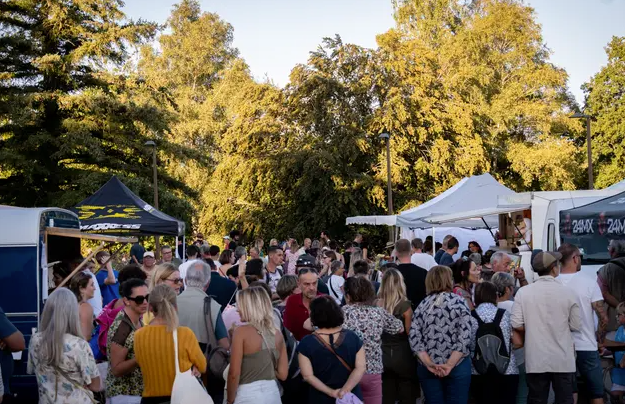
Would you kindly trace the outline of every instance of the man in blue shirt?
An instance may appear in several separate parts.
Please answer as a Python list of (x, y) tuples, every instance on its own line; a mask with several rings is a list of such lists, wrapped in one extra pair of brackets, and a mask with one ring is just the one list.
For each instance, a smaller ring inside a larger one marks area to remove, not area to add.
[(22, 351), (26, 348), (23, 334), (10, 322), (2, 309), (0, 307), (0, 365), (2, 376), (2, 380), (4, 387), (4, 395), (10, 395), (10, 387), (9, 382), (13, 372), (14, 361), (12, 356), (12, 352), (17, 352)]
[(451, 237), (447, 243), (447, 247), (440, 259), (439, 265), (449, 266), (454, 263), (453, 255), (458, 252), (459, 244), (458, 240), (454, 237)]
[(442, 248), (441, 248), (435, 252), (434, 258), (437, 264), (440, 264), (440, 261), (442, 256), (447, 248), (447, 244), (449, 240), (454, 236), (450, 235), (446, 235), (443, 239), (442, 244)]
[(101, 291), (103, 307), (105, 306), (114, 300), (120, 298), (119, 292), (118, 271), (114, 270), (110, 258), (110, 253), (107, 251), (101, 251), (96, 254), (96, 260), (101, 266), (100, 270), (96, 273), (96, 278)]
[(219, 272), (218, 273), (217, 269), (211, 271), (211, 278), (206, 294), (213, 297), (221, 306), (223, 310), (230, 302), (232, 300), (237, 289), (237, 284), (233, 281), (227, 278), (221, 276)]

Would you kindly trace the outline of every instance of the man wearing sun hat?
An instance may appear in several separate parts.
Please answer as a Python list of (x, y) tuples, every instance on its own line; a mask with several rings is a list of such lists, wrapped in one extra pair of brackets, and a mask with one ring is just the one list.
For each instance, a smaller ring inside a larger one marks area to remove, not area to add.
[(540, 252), (532, 258), (533, 269), (540, 276), (535, 282), (520, 289), (515, 296), (511, 319), (513, 328), (525, 335), (525, 361), (529, 391), (528, 403), (537, 404), (547, 404), (551, 384), (556, 396), (556, 403), (573, 404), (573, 386), (576, 367), (572, 331), (578, 331), (581, 326), (581, 316), (578, 300), (574, 293), (555, 279), (560, 274), (560, 262), (562, 255), (557, 252)]

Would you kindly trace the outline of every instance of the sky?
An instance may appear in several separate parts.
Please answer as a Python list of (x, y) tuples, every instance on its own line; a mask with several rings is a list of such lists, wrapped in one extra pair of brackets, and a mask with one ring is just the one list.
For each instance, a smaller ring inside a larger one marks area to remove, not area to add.
[[(281, 87), (288, 82), (291, 69), (297, 64), (306, 62), (310, 52), (316, 49), (324, 37), (332, 37), (338, 33), (345, 43), (353, 43), (366, 47), (376, 47), (376, 35), (385, 32), (394, 25), (391, 0), (200, 0), (203, 11), (214, 12), (234, 27), (234, 43), (249, 66), (254, 77), (261, 81), (268, 79)], [(551, 60), (554, 64), (565, 69), (569, 75), (569, 88), (579, 103), (583, 107), (584, 96), (580, 86), (587, 81), (608, 62), (604, 49), (613, 36), (625, 36), (625, 0), (524, 0), (536, 10), (537, 21), (542, 25), (544, 41), (552, 51)], [(160, 23), (165, 22), (176, 0), (127, 0), (124, 10), (128, 17), (135, 19), (141, 18)]]

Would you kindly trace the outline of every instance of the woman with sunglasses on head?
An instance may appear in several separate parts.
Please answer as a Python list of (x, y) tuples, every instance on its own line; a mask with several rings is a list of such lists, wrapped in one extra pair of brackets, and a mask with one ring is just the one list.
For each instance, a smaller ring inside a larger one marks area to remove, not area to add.
[(143, 326), (141, 318), (148, 308), (148, 288), (144, 281), (139, 279), (130, 279), (120, 285), (120, 293), (124, 306), (118, 314), (109, 329), (107, 340), (107, 353), (110, 363), (106, 379), (107, 396), (110, 397), (110, 404), (140, 404), (143, 389), (143, 381), (141, 371), (135, 358), (134, 347), (134, 333)]
[(188, 327), (180, 326), (177, 310), (177, 295), (173, 289), (164, 284), (158, 284), (149, 294), (149, 306), (155, 317), (153, 321), (135, 332), (134, 339), (134, 348), (137, 362), (143, 375), (143, 383), (142, 404), (161, 404), (170, 402), (172, 389), (176, 375), (175, 366), (175, 352), (173, 332), (176, 330), (178, 342), (178, 353), (180, 372), (185, 372), (192, 369), (195, 376), (205, 373), (207, 364), (206, 359), (192, 330)]

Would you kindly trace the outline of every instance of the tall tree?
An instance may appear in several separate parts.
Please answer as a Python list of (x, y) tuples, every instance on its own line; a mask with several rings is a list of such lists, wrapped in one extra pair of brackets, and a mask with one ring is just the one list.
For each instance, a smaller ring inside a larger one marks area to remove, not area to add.
[(596, 174), (595, 183), (596, 188), (608, 186), (624, 178), (623, 169), (625, 165), (625, 37), (614, 37), (605, 49), (608, 56), (608, 63), (583, 87), (586, 94), (586, 113), (593, 117), (592, 127), (593, 131), (592, 144), (595, 165), (594, 170)]
[[(71, 206), (99, 186), (113, 173), (144, 179), (142, 183), (147, 184), (150, 177), (150, 161), (142, 143), (167, 128), (166, 118), (155, 100), (155, 96), (141, 84), (122, 74), (119, 70), (128, 59), (132, 47), (152, 39), (157, 25), (141, 21), (128, 21), (121, 11), (122, 1), (76, 0), (72, 1), (8, 0), (0, 3), (0, 84), (2, 91), (0, 97), (0, 202), (22, 206), (62, 205)], [(170, 144), (160, 144), (162, 153), (171, 152)], [(175, 187), (183, 186), (165, 177), (163, 181)]]

